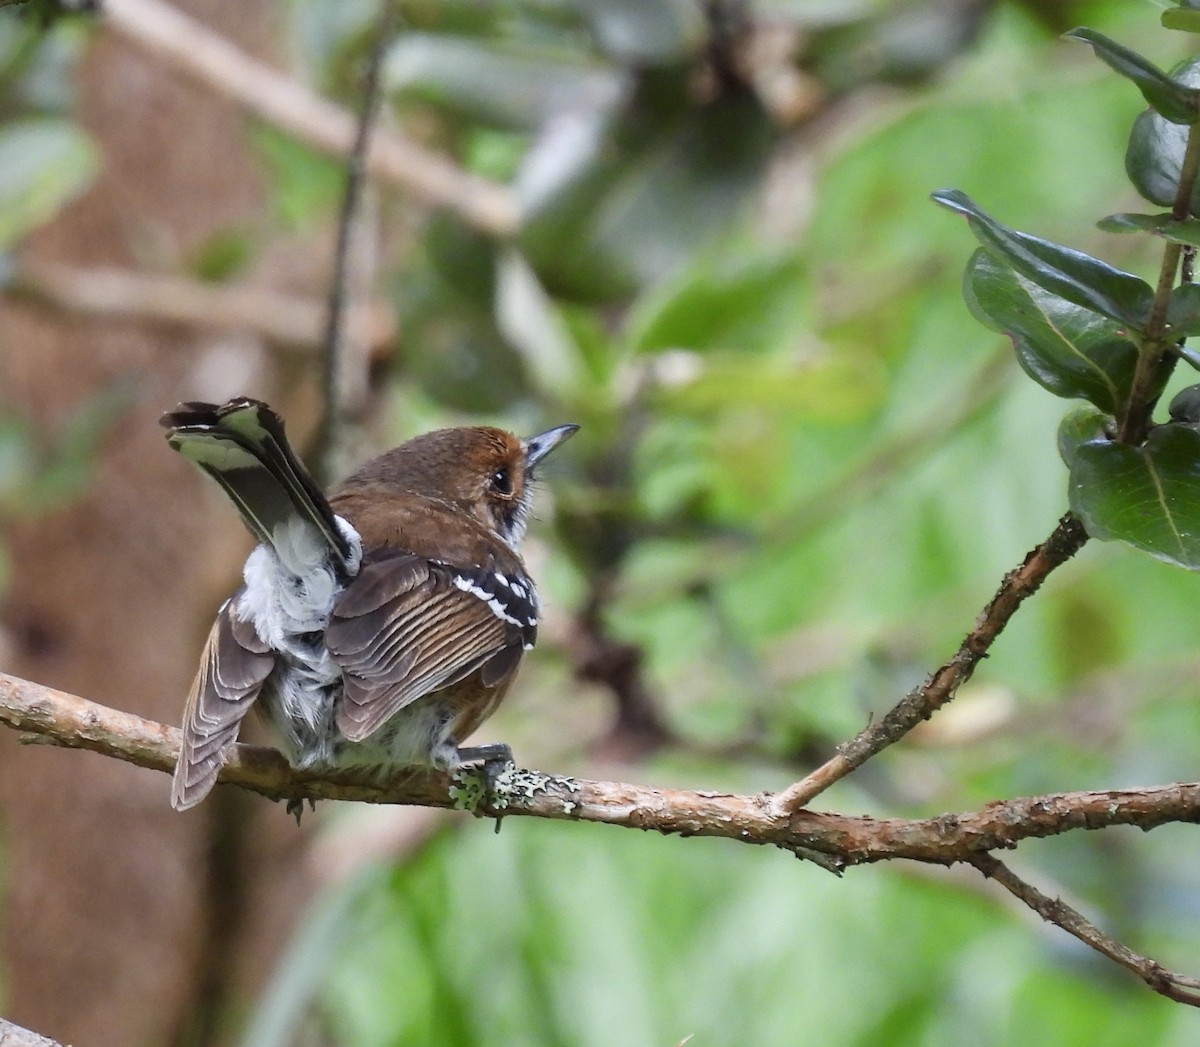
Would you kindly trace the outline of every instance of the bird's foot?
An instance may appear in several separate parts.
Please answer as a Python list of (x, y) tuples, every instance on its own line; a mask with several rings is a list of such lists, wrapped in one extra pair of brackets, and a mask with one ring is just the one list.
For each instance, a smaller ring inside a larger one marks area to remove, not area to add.
[[(305, 800), (302, 798), (292, 798), (287, 801), (286, 808), (287, 813), (295, 818), (298, 827), (301, 823)], [(309, 797), (307, 801), (310, 810), (315, 811), (316, 807), (316, 800)]]
[(512, 791), (512, 783), (517, 770), (510, 746), (503, 743), (490, 743), (485, 745), (459, 748), (456, 753), (458, 765), (452, 777), (451, 793), (455, 808), (477, 812), (482, 803), (496, 813), (496, 831), (499, 831), (503, 808), (507, 808)]

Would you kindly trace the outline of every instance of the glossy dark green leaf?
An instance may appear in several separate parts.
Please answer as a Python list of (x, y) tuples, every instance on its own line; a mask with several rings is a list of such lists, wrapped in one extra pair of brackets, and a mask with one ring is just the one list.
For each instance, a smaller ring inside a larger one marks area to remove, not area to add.
[(1173, 420), (1181, 423), (1193, 425), (1200, 424), (1200, 385), (1191, 385), (1179, 391), (1173, 398), (1169, 406), (1169, 414)]
[(1148, 232), (1170, 241), (1190, 246), (1200, 246), (1200, 220), (1194, 219), (1177, 220), (1169, 213), (1156, 214), (1118, 213), (1104, 217), (1097, 224), (1098, 228), (1109, 233)]
[(1200, 568), (1200, 433), (1194, 427), (1171, 423), (1154, 428), (1144, 445), (1137, 448), (1103, 439), (1078, 445), (1070, 472), (1070, 501), (1072, 510), (1080, 516), (1090, 536), (1105, 540), (1122, 540), (1158, 558), (1191, 569)]
[(1200, 120), (1200, 92), (1169, 77), (1143, 56), (1119, 44), (1097, 31), (1085, 28), (1076, 28), (1063, 35), (1067, 38), (1089, 43), (1098, 57), (1113, 69), (1133, 82), (1151, 107), (1172, 123), (1187, 125)]
[(1168, 305), (1167, 320), (1173, 334), (1179, 337), (1186, 337), (1200, 333), (1200, 285), (1186, 284), (1172, 290)]
[(1057, 431), (1057, 445), (1060, 456), (1069, 470), (1073, 467), (1078, 449), (1082, 445), (1107, 438), (1108, 430), (1114, 423), (1114, 417), (1090, 405), (1082, 405), (1069, 410), (1061, 421)]
[[(1147, 200), (1164, 207), (1173, 207), (1179, 180), (1189, 129), (1167, 120), (1153, 110), (1146, 110), (1135, 119), (1130, 135), (1125, 158), (1126, 171), (1137, 191)], [(1192, 59), (1172, 70), (1172, 77), (1189, 87), (1200, 87), (1200, 59)], [(1190, 211), (1194, 215), (1200, 214), (1200, 195), (1193, 186)]]
[(1033, 379), (1057, 396), (1086, 399), (1103, 410), (1114, 414), (1128, 394), (1137, 360), (1137, 348), (1123, 336), (1117, 323), (1042, 289), (981, 249), (970, 258), (964, 277), (964, 297), (977, 319), (1011, 337), (1020, 365)]
[(984, 247), (1030, 281), (1061, 298), (1138, 330), (1143, 328), (1151, 306), (1153, 291), (1145, 281), (1097, 259), (1064, 246), (1013, 230), (988, 216), (965, 194), (957, 190), (942, 190), (931, 194), (934, 202), (966, 217), (973, 233)]

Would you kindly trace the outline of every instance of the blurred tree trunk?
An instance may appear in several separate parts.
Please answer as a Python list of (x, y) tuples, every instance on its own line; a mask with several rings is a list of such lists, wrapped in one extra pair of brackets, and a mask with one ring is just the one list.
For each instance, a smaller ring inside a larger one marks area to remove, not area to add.
[[(257, 989), (305, 892), (292, 851), (301, 839), (281, 811), (251, 807), (268, 831), (238, 832), (247, 808), (226, 796), (185, 817), (169, 810), (167, 778), (78, 752), (19, 746), (11, 731), (0, 735), (0, 816), (3, 820), (4, 993), (8, 1018), (50, 1037), (91, 1047), (220, 1042), (215, 1027), (235, 981), (240, 995)], [(166, 722), (177, 722), (207, 624), (247, 545), (233, 517), (163, 442), (155, 417), (177, 399), (212, 394), (213, 370), (262, 376), (264, 353), (252, 343), (232, 350), (228, 339), (129, 323), (89, 323), (8, 302), (0, 304), (0, 395), (50, 435), (97, 394), (126, 379), (134, 392), (107, 431), (88, 492), (67, 509), (16, 526), (6, 539), (13, 566), (2, 617), (10, 671)], [(101, 30), (80, 69), (79, 118), (101, 152), (103, 172), (90, 192), (37, 235), (26, 249), (34, 258), (79, 264), (169, 268), (220, 229), (251, 226), (265, 204), (239, 113)], [(183, 6), (246, 49), (270, 58), (274, 7), (231, 0), (193, 0)], [(246, 884), (261, 885), (253, 898), (242, 892)], [(272, 394), (260, 385), (239, 391)]]

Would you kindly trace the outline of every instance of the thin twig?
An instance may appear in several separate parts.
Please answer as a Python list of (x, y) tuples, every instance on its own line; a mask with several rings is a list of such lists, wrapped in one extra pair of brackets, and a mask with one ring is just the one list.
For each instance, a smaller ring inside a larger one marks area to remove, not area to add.
[(967, 681), (1022, 602), (1036, 591), (1051, 572), (1072, 557), (1086, 543), (1087, 535), (1080, 521), (1069, 512), (1060, 521), (1050, 536), (1027, 555), (1022, 565), (1006, 574), (998, 591), (983, 611), (953, 657), (898, 703), (879, 720), (866, 728), (851, 741), (841, 746), (837, 755), (777, 796), (774, 802), (781, 812), (795, 811), (805, 806), (816, 796), (879, 752), (898, 741), (914, 727), (952, 699), (961, 685)]
[(347, 364), (345, 350), (349, 337), (346, 323), (350, 302), (351, 249), (355, 239), (366, 172), (366, 159), (381, 100), (381, 67), (395, 33), (396, 13), (394, 0), (382, 0), (376, 36), (368, 58), (364, 80), (362, 105), (352, 148), (347, 158), (345, 187), (340, 211), (325, 333), (322, 375), (323, 409), (312, 459), (319, 483), (326, 484), (338, 473), (339, 440), (348, 406), (344, 370)]
[[(293, 135), (314, 148), (341, 158), (352, 148), (357, 122), (351, 113), (296, 81), (257, 61), (200, 22), (160, 0), (104, 0), (103, 9), (105, 24), (139, 47), (170, 64), (175, 69), (242, 106), (248, 112)], [(376, 133), (366, 161), (371, 178), (406, 189), (426, 205), (449, 207), (477, 230), (496, 236), (512, 234), (517, 224), (517, 205), (508, 188), (465, 171), (445, 157), (392, 132)]]
[(968, 860), (985, 876), (998, 883), (1038, 914), (1042, 919), (1063, 929), (1093, 949), (1134, 973), (1155, 991), (1175, 1001), (1193, 1006), (1200, 1006), (1200, 980), (1180, 975), (1168, 970), (1156, 961), (1135, 952), (1103, 932), (1076, 910), (1058, 898), (1050, 898), (1012, 872), (1006, 865), (990, 854), (978, 854)]
[[(1024, 840), (1116, 825), (1133, 825), (1146, 830), (1168, 823), (1200, 821), (1200, 783), (1045, 795), (994, 802), (980, 810), (921, 819), (880, 819), (806, 810), (783, 812), (765, 796), (654, 787), (551, 776), (531, 771), (518, 771), (505, 809), (482, 807), (476, 813), (602, 823), (672, 834), (709, 836), (827, 856), (826, 866), (838, 869), (900, 858), (941, 865), (970, 860), (989, 850), (1010, 848)], [(0, 674), (0, 722), (48, 743), (89, 750), (169, 774), (173, 771), (180, 738), (179, 730), (25, 680)], [(219, 779), (274, 799), (337, 799), (446, 808), (455, 806), (449, 777), (437, 772), (417, 772), (390, 782), (348, 771), (295, 772), (274, 749), (237, 744)]]
[[(284, 348), (311, 351), (321, 345), (323, 322), (321, 302), (244, 284), (208, 284), (185, 278), (142, 273), (110, 267), (86, 268), (22, 258), (4, 278), (3, 294), (64, 311), (93, 317), (179, 324), (191, 327), (245, 330)], [(350, 310), (347, 324), (352, 336), (369, 346), (373, 357), (382, 356), (395, 341), (396, 327), (392, 309), (382, 301), (358, 304)]]

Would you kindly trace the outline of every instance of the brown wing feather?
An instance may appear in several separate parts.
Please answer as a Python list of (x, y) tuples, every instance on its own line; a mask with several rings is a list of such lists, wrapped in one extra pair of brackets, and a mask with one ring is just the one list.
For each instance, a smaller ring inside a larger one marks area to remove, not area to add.
[(402, 709), (421, 697), (458, 681), (503, 654), (505, 671), (487, 675), (498, 684), (516, 667), (508, 652), (515, 645), (519, 657), (521, 633), (494, 613), (485, 601), (454, 586), (447, 567), (416, 556), (403, 554), (366, 564), (336, 604), (325, 634), (326, 645), (343, 670), (345, 688), (337, 713), (337, 727), (349, 741), (362, 741)]
[(227, 750), (237, 737), (240, 724), (275, 665), (275, 659), (249, 624), (234, 617), (231, 610), (235, 600), (230, 600), (219, 612), (206, 643), (198, 672), (188, 697), (183, 720), (183, 739), (173, 779), (172, 807), (182, 811), (200, 802), (211, 789), (224, 762)]

